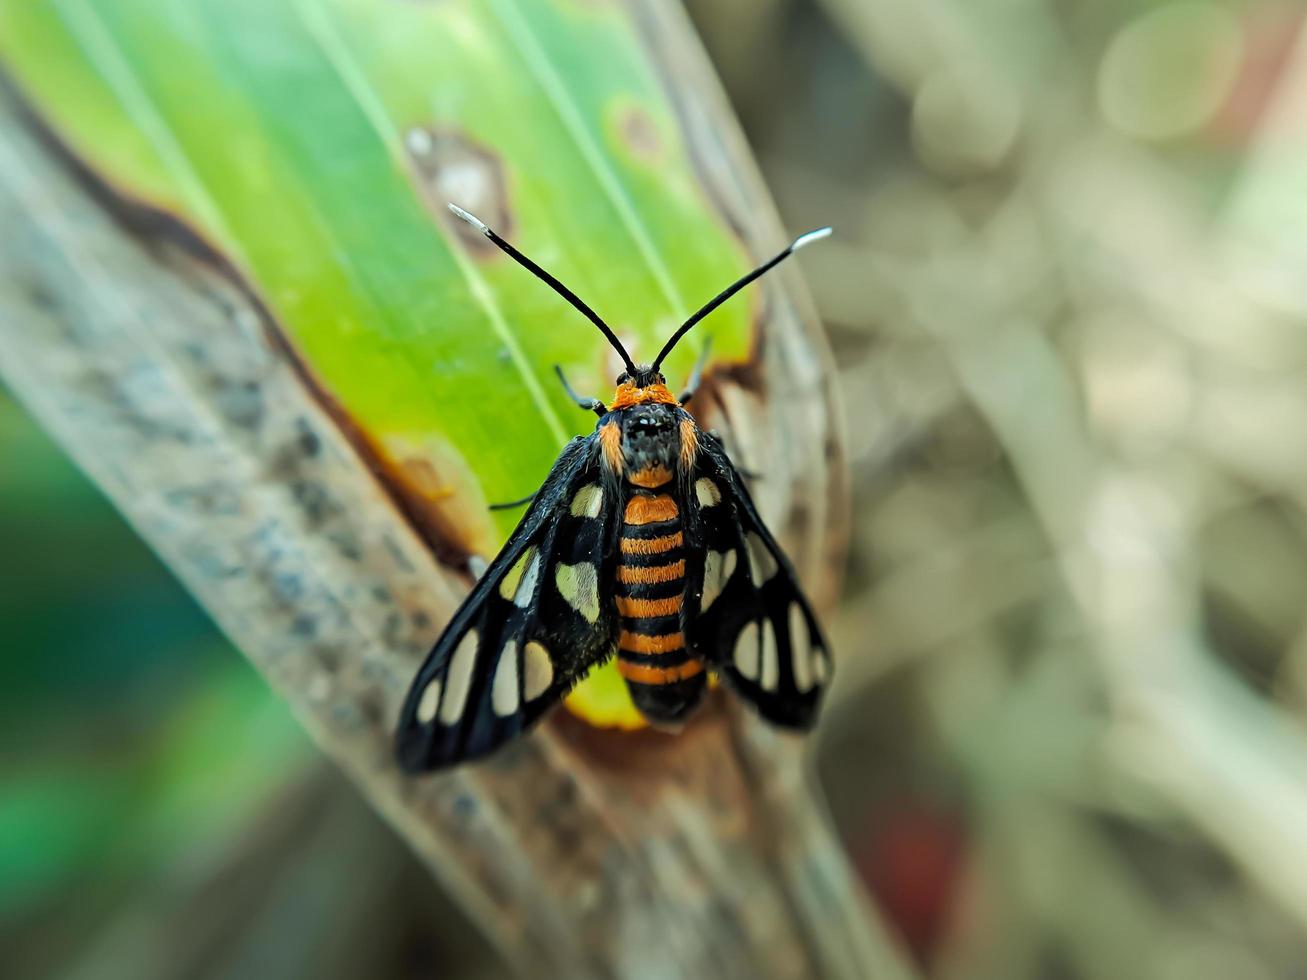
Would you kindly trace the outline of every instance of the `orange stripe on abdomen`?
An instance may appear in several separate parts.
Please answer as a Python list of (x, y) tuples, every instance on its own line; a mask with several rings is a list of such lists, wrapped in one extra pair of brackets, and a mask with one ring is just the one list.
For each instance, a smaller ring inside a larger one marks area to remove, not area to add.
[(648, 635), (623, 629), (620, 632), (618, 645), (620, 650), (637, 653), (658, 654), (673, 652), (684, 648), (684, 638), (681, 632), (661, 635)]
[(631, 618), (652, 618), (678, 614), (681, 608), (684, 597), (680, 593), (666, 598), (658, 599), (645, 599), (622, 596), (617, 596), (616, 601), (619, 614), (624, 617)]
[(650, 489), (662, 486), (669, 482), (672, 477), (671, 471), (661, 466), (654, 466), (629, 473), (627, 479), (634, 485)]
[(626, 524), (638, 526), (646, 524), (672, 520), (679, 516), (679, 511), (674, 499), (666, 494), (651, 496), (637, 494), (628, 500), (625, 511), (624, 520)]
[(628, 681), (650, 685), (661, 685), (673, 683), (693, 677), (701, 673), (704, 668), (701, 660), (688, 660), (674, 667), (654, 667), (634, 663), (618, 658), (617, 665), (619, 672)]
[(646, 567), (621, 565), (618, 569), (618, 581), (624, 584), (651, 584), (668, 582), (684, 578), (685, 564), (684, 560), (679, 560), (670, 564)]
[(620, 541), (620, 549), (623, 553), (630, 554), (647, 555), (660, 554), (681, 546), (683, 542), (683, 534), (679, 531), (673, 534), (652, 538), (623, 537)]

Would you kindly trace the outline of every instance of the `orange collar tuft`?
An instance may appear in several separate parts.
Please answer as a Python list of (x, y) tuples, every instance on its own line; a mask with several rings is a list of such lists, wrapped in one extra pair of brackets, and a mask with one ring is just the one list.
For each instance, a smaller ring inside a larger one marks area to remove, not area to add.
[(636, 387), (633, 383), (628, 381), (618, 386), (610, 410), (614, 410), (642, 404), (654, 403), (676, 405), (677, 401), (665, 384), (655, 383), (645, 387)]

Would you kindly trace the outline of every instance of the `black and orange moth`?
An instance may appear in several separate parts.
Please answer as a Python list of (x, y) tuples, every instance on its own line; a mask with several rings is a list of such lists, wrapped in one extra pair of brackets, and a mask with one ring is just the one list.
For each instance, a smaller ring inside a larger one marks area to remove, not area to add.
[(591, 670), (614, 656), (637, 710), (654, 725), (673, 726), (685, 720), (702, 700), (710, 671), (774, 725), (800, 729), (811, 726), (832, 668), (826, 642), (792, 567), (759, 515), (737, 470), (714, 433), (701, 429), (684, 407), (698, 385), (704, 358), (700, 358), (685, 392), (675, 397), (659, 367), (680, 339), (723, 302), (799, 249), (830, 234), (829, 227), (809, 232), (714, 297), (677, 329), (650, 365), (636, 365), (609, 326), (567, 287), (469, 213), (450, 204), (452, 211), (552, 288), (596, 326), (625, 363), (612, 403), (576, 396), (559, 370), (560, 380), (577, 405), (600, 416), (595, 431), (567, 443), (520, 523), (448, 625), (421, 666), (403, 705), (396, 738), (397, 760), (410, 772), (439, 768), (486, 755), (527, 729)]

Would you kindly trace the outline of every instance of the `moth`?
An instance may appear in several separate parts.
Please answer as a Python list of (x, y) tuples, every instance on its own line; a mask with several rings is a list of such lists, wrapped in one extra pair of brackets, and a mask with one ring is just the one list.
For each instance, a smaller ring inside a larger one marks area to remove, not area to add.
[(829, 227), (810, 232), (715, 296), (678, 328), (650, 365), (636, 365), (611, 328), (567, 287), (472, 215), (451, 204), (451, 210), (564, 298), (597, 327), (625, 364), (611, 404), (577, 395), (557, 368), (559, 379), (577, 405), (598, 415), (596, 429), (567, 443), (513, 534), (463, 603), (421, 666), (403, 705), (395, 742), (399, 763), (410, 772), (429, 770), (484, 756), (525, 731), (591, 670), (614, 656), (637, 710), (655, 726), (678, 726), (700, 705), (711, 672), (773, 724), (798, 730), (811, 726), (832, 670), (825, 638), (790, 564), (757, 512), (748, 490), (716, 434), (700, 428), (684, 407), (700, 382), (707, 346), (679, 398), (671, 393), (659, 366), (680, 340), (713, 310), (799, 249), (830, 234)]

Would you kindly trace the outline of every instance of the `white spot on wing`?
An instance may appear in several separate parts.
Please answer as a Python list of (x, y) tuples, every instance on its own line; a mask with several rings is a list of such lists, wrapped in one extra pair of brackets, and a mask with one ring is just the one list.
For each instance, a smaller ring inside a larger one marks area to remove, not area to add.
[(516, 640), (510, 638), (506, 643), (500, 655), (492, 686), (492, 706), (496, 715), (507, 718), (518, 710), (519, 701), (518, 678), (518, 645)]
[(592, 563), (584, 562), (573, 565), (560, 563), (556, 566), (555, 579), (559, 591), (565, 600), (590, 623), (596, 623), (600, 610), (597, 567)]
[(766, 545), (758, 534), (751, 531), (747, 536), (747, 542), (749, 557), (750, 573), (755, 586), (759, 588), (779, 571), (777, 562)]
[(750, 680), (756, 680), (759, 675), (759, 665), (758, 626), (756, 622), (750, 621), (741, 631), (737, 639), (734, 654), (735, 665), (740, 674)]
[(830, 664), (828, 652), (820, 647), (814, 647), (812, 651), (812, 661), (813, 673), (817, 683), (824, 686), (828, 682), (830, 675)]
[(535, 592), (541, 561), (537, 550), (533, 548), (531, 551), (530, 560), (514, 593), (513, 598), (514, 604), (520, 608), (525, 608), (530, 605)]
[(790, 657), (795, 686), (799, 693), (806, 693), (813, 687), (812, 655), (808, 623), (798, 602), (792, 602), (789, 608), (788, 623), (791, 650)]
[(701, 508), (708, 508), (719, 504), (721, 500), (720, 490), (712, 480), (705, 477), (696, 481), (695, 488), (696, 498)]
[(602, 510), (603, 502), (603, 490), (600, 485), (592, 483), (581, 488), (574, 496), (569, 510), (572, 516), (591, 518), (597, 518)]
[(447, 686), (445, 696), (440, 708), (440, 722), (447, 726), (457, 723), (462, 716), (477, 658), (478, 632), (470, 629), (460, 642), (451, 659), (446, 674)]
[(524, 672), (523, 693), (527, 700), (535, 700), (545, 693), (553, 683), (553, 664), (547, 649), (540, 642), (532, 641), (527, 643), (524, 653)]
[(762, 632), (761, 671), (760, 685), (767, 691), (776, 691), (779, 681), (779, 667), (777, 641), (773, 624), (770, 618), (764, 618)]
[(705, 562), (703, 593), (700, 605), (700, 611), (706, 610), (720, 595), (734, 573), (737, 562), (736, 551), (725, 552), (708, 551)]
[[(499, 591), (504, 600), (514, 601), (524, 576), (524, 572), (535, 563), (539, 550), (534, 546), (530, 546), (504, 576), (500, 582)], [(523, 605), (529, 602), (530, 591), (528, 589), (526, 601), (519, 605)], [(534, 578), (531, 584), (533, 590), (534, 584)]]
[(442, 683), (439, 677), (429, 682), (421, 696), (416, 711), (417, 720), (424, 724), (430, 723), (434, 718), (439, 704)]

